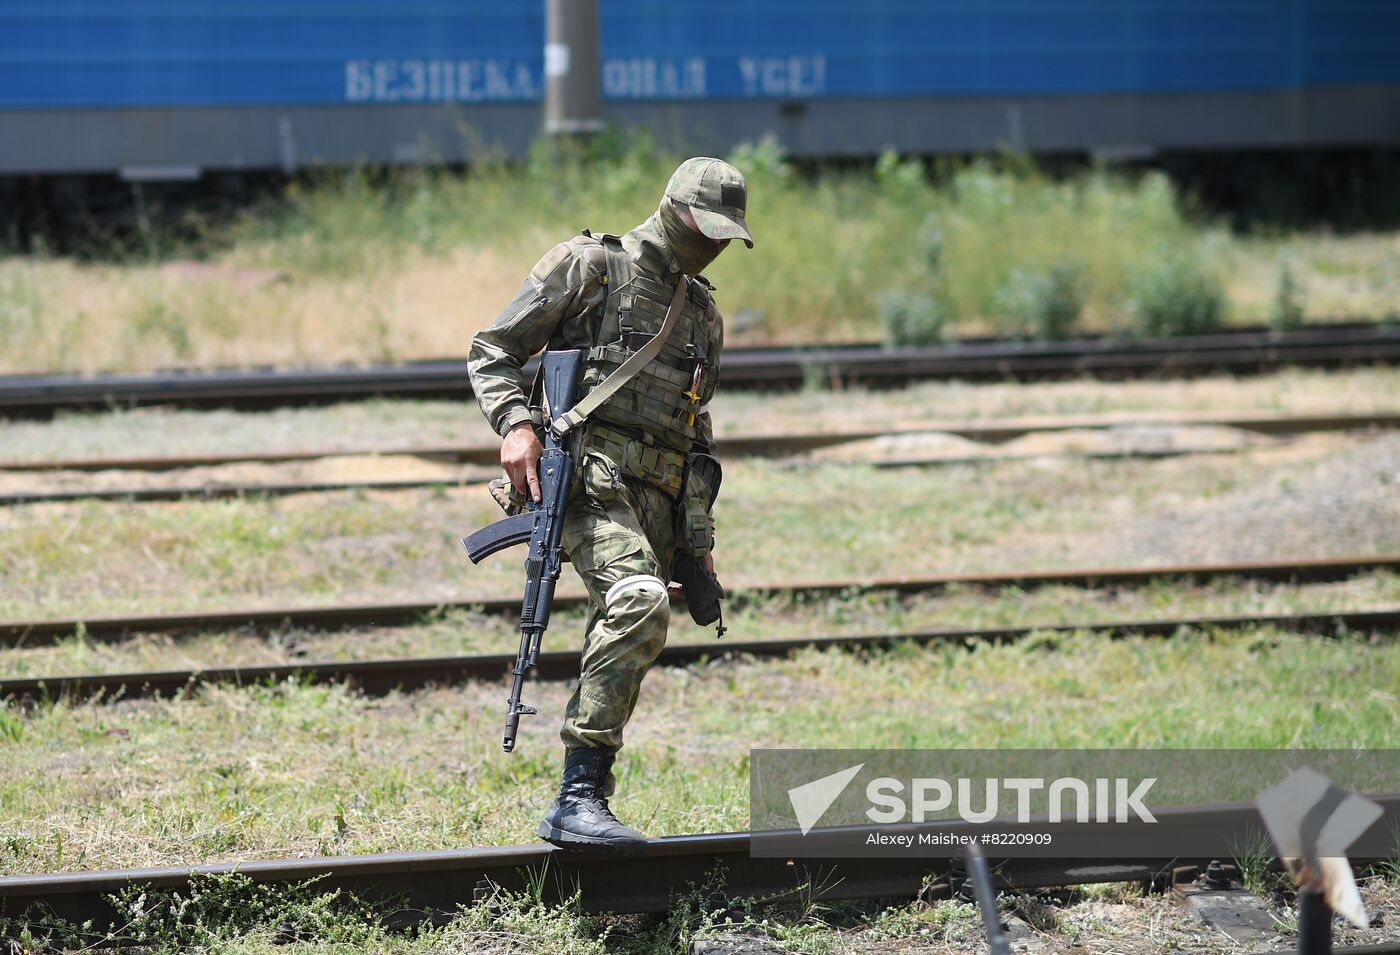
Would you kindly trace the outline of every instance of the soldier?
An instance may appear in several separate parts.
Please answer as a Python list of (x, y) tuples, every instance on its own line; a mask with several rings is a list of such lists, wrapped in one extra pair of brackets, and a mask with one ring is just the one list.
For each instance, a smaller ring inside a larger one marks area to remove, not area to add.
[(557, 847), (636, 851), (646, 844), (643, 834), (620, 823), (607, 806), (613, 783), (611, 768), (644, 677), (665, 644), (669, 619), (668, 583), (678, 551), (700, 559), (712, 574), (713, 523), (709, 511), (720, 481), (707, 405), (714, 392), (723, 337), (722, 320), (701, 273), (735, 237), (754, 245), (745, 221), (746, 183), (736, 168), (716, 158), (691, 158), (675, 171), (655, 214), (621, 237), (584, 234), (554, 247), (535, 265), (517, 296), (491, 326), (474, 336), (469, 357), (470, 378), (482, 412), (502, 439), (501, 460), (509, 483), (493, 491), (503, 503), (540, 498), (537, 463), (543, 451), (523, 382), (522, 364), (542, 348), (586, 350), (580, 396), (607, 379), (630, 355), (658, 335), (674, 302), (680, 310), (660, 352), (570, 434), (570, 450), (578, 466), (563, 526), (562, 546), (586, 586), (589, 599), (579, 682), (567, 705), (561, 733), (565, 751), (562, 787), (536, 832)]

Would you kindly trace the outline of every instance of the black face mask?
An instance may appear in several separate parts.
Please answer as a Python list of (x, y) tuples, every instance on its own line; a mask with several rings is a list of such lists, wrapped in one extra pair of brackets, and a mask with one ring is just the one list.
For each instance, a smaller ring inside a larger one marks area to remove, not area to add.
[(658, 219), (665, 242), (684, 274), (696, 276), (715, 259), (722, 250), (722, 246), (686, 225), (675, 210), (669, 198), (663, 198), (658, 209)]

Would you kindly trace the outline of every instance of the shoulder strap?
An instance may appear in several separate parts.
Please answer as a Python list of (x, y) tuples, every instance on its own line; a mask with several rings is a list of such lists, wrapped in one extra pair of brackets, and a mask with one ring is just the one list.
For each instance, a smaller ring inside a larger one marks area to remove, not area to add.
[(641, 369), (658, 355), (675, 326), (682, 311), (689, 280), (686, 275), (681, 274), (661, 327), (654, 336), (628, 358), (607, 378), (595, 387), (568, 412), (551, 421), (549, 427), (557, 439), (562, 439), (638, 373)]
[(605, 283), (608, 287), (609, 308), (616, 312), (617, 306), (617, 298), (625, 286), (630, 283), (632, 276), (632, 265), (622, 246), (620, 238), (613, 235), (604, 235), (599, 237), (605, 253), (606, 269)]

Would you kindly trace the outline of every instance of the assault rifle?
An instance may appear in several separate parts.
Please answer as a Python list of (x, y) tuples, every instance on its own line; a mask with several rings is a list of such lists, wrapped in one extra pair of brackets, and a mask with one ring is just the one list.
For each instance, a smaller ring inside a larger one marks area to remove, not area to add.
[[(537, 666), (543, 632), (547, 629), (556, 584), (561, 573), (561, 537), (565, 508), (575, 464), (553, 433), (546, 427), (544, 450), (538, 464), (541, 502), (528, 501), (524, 511), (483, 528), (462, 540), (474, 564), (500, 550), (528, 541), (529, 547), (525, 563), (526, 578), (520, 623), (521, 641), (514, 669), (503, 738), (504, 752), (513, 751), (520, 716), (537, 714), (537, 709), (519, 700), (526, 673)], [(546, 351), (541, 368), (545, 406), (551, 418), (569, 412), (575, 401), (581, 362), (580, 350)]]

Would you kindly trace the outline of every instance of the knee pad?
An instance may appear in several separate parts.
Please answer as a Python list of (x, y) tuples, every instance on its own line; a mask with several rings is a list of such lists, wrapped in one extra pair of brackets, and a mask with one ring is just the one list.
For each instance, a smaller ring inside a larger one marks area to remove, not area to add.
[(669, 611), (669, 600), (665, 582), (653, 575), (640, 574), (627, 577), (612, 585), (606, 593), (604, 601), (606, 612), (609, 618), (623, 615), (645, 617), (659, 613), (668, 619)]

